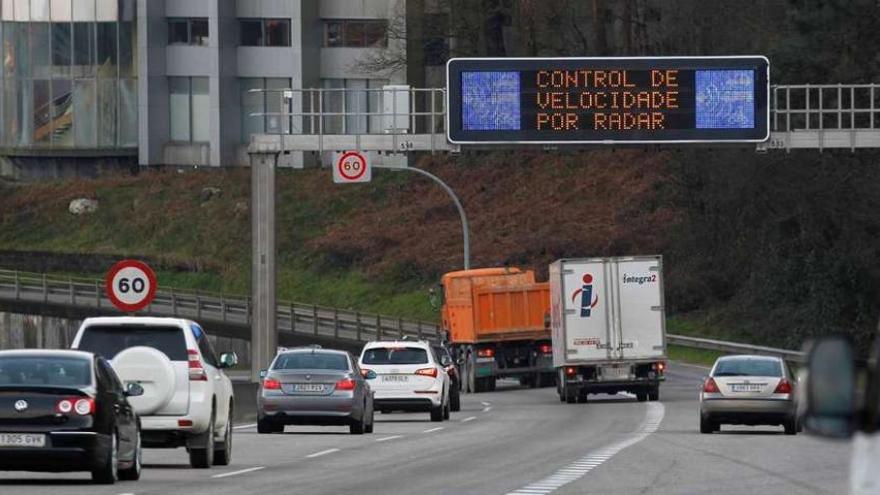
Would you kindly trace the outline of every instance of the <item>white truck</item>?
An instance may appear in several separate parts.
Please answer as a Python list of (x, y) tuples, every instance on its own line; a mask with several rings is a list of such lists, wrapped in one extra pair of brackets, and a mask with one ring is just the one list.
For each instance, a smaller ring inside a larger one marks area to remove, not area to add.
[(659, 400), (659, 384), (665, 379), (666, 357), (665, 315), (661, 256), (635, 256), (610, 258), (562, 259), (550, 264), (550, 304), (553, 362), (557, 375), (557, 389), (561, 402), (586, 402), (588, 394), (628, 392), (635, 394), (639, 401)]

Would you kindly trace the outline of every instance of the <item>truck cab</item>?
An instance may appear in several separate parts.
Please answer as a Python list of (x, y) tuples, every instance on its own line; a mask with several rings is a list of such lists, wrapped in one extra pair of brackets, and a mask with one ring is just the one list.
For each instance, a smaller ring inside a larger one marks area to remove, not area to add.
[(867, 361), (859, 362), (855, 345), (852, 340), (844, 336), (831, 336), (817, 340), (810, 345), (807, 356), (805, 397), (803, 401), (802, 418), (804, 427), (808, 432), (827, 438), (852, 440), (852, 455), (850, 465), (850, 494), (864, 495), (880, 493), (880, 338), (876, 339)]

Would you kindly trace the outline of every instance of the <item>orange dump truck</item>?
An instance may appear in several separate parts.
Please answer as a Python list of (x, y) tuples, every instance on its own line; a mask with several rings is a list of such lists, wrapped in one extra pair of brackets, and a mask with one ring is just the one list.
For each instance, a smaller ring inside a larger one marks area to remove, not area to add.
[(536, 282), (534, 272), (511, 268), (482, 268), (445, 273), (441, 279), (442, 295), (441, 320), (448, 346), (459, 364), (462, 388), (466, 392), (493, 391), (497, 378), (518, 378), (522, 384), (530, 386), (549, 386), (555, 382), (549, 321), (549, 284)]

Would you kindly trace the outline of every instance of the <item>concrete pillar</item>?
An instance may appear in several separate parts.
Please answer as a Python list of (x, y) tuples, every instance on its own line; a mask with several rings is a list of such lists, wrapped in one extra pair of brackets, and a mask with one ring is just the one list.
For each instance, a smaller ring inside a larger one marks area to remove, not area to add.
[(276, 193), (275, 176), (279, 152), (276, 147), (251, 144), (249, 149), (251, 172), (252, 260), (251, 380), (255, 382), (259, 381), (259, 370), (267, 368), (276, 353), (278, 339), (276, 321), (276, 256), (275, 213)]

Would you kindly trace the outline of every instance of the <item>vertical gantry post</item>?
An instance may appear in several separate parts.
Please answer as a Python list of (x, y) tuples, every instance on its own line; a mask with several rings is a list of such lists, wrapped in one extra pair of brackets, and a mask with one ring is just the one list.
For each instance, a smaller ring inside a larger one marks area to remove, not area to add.
[(251, 380), (256, 383), (260, 380), (259, 371), (268, 367), (277, 350), (278, 335), (277, 331), (276, 278), (276, 239), (275, 235), (276, 177), (276, 169), (279, 152), (276, 146), (258, 143), (252, 143), (249, 149), (251, 172), (252, 262), (252, 300), (251, 353)]

